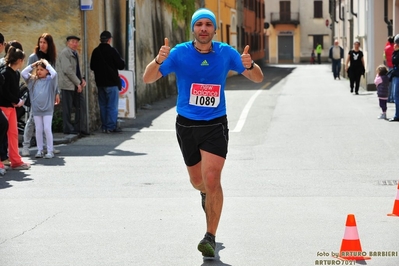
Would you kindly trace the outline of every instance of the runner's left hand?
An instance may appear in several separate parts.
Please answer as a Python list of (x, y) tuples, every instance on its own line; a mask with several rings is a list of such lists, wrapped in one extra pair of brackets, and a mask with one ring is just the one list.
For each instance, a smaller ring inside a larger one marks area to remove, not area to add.
[(246, 45), (244, 49), (243, 54), (241, 56), (242, 63), (245, 68), (250, 68), (252, 63), (252, 59), (250, 54), (248, 53), (249, 49), (249, 45)]

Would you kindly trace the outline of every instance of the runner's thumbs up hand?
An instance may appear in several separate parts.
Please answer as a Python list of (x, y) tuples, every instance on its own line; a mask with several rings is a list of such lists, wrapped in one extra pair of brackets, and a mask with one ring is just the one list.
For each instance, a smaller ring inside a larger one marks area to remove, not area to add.
[(169, 42), (168, 38), (165, 38), (164, 40), (164, 44), (160, 49), (158, 55), (157, 54), (156, 60), (158, 64), (162, 64), (166, 59), (169, 55), (170, 51)]
[(249, 45), (246, 45), (244, 49), (243, 54), (241, 56), (242, 63), (245, 68), (250, 68), (252, 63), (252, 59), (250, 54), (248, 53), (249, 49)]

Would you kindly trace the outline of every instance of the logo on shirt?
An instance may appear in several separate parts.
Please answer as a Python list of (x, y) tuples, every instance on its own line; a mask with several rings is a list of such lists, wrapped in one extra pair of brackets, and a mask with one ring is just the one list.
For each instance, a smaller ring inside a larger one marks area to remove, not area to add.
[(358, 58), (360, 54), (353, 53), (353, 56), (354, 60), (358, 60)]
[(208, 60), (204, 60), (201, 64), (201, 66), (209, 66), (208, 62), (206, 61)]

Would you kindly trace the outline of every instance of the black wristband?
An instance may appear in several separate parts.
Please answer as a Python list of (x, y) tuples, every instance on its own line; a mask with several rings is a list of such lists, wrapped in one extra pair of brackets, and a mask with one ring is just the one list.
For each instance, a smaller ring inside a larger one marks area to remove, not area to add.
[(254, 61), (252, 60), (250, 68), (246, 68), (246, 70), (252, 70), (254, 67)]
[(163, 63), (164, 62), (159, 63), (157, 60), (157, 58), (155, 58), (155, 63), (159, 65), (162, 65)]

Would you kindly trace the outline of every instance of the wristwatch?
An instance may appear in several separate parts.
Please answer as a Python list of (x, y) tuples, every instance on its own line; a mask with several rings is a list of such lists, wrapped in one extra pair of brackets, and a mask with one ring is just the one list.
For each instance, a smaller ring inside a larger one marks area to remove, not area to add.
[(247, 67), (246, 70), (252, 70), (254, 67), (254, 62), (252, 59), (251, 65), (248, 69)]

